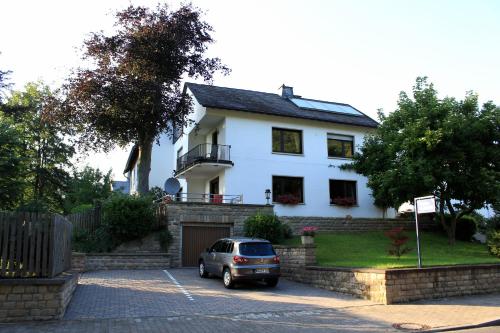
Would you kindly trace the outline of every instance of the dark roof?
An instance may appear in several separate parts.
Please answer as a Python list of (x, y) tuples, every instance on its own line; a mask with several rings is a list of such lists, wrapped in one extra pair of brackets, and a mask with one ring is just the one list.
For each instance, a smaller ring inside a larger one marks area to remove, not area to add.
[(125, 168), (123, 172), (124, 174), (128, 172), (133, 169), (137, 161), (139, 154), (139, 149), (138, 145), (134, 145), (131, 150), (129, 154), (128, 160), (127, 160)]
[[(377, 127), (378, 123), (374, 120), (353, 107), (356, 111), (359, 111), (362, 115), (354, 115), (300, 108), (286, 98), (284, 98), (277, 94), (238, 89), (191, 83), (184, 84), (193, 94), (198, 102), (205, 107), (217, 108), (250, 112), (262, 114), (307, 119), (335, 123), (367, 127)], [(338, 103), (333, 103), (343, 105), (352, 107), (348, 104)]]

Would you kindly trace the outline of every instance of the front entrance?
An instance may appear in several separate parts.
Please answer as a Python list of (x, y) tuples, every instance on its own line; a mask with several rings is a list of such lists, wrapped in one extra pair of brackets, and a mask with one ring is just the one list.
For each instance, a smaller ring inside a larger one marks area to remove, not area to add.
[(182, 266), (185, 267), (197, 266), (199, 257), (202, 251), (211, 246), (218, 239), (230, 236), (230, 226), (203, 226), (183, 226), (182, 231)]

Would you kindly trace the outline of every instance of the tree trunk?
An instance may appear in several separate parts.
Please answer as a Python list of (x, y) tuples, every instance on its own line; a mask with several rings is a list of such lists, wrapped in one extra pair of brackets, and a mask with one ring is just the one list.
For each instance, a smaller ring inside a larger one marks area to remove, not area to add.
[(138, 167), (137, 165), (138, 171), (137, 175), (138, 177), (137, 181), (138, 183), (137, 190), (140, 195), (146, 195), (149, 191), (149, 176), (151, 168), (151, 158), (152, 152), (153, 140), (144, 140), (139, 143), (139, 152)]

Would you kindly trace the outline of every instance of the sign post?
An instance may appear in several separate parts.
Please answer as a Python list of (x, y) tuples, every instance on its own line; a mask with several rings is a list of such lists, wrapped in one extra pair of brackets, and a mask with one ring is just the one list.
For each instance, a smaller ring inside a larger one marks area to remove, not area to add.
[(421, 250), (419, 233), (418, 216), (419, 213), (435, 213), (436, 208), (435, 205), (435, 196), (427, 196), (425, 197), (414, 198), (415, 206), (415, 212), (416, 228), (417, 248), (418, 264), (418, 268), (422, 268)]

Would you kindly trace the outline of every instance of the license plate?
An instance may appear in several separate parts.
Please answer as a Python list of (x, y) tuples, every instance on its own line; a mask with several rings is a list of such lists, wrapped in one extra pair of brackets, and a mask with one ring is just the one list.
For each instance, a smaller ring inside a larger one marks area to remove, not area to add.
[(258, 274), (269, 273), (269, 269), (265, 268), (260, 268), (262, 269), (255, 269), (255, 273)]

